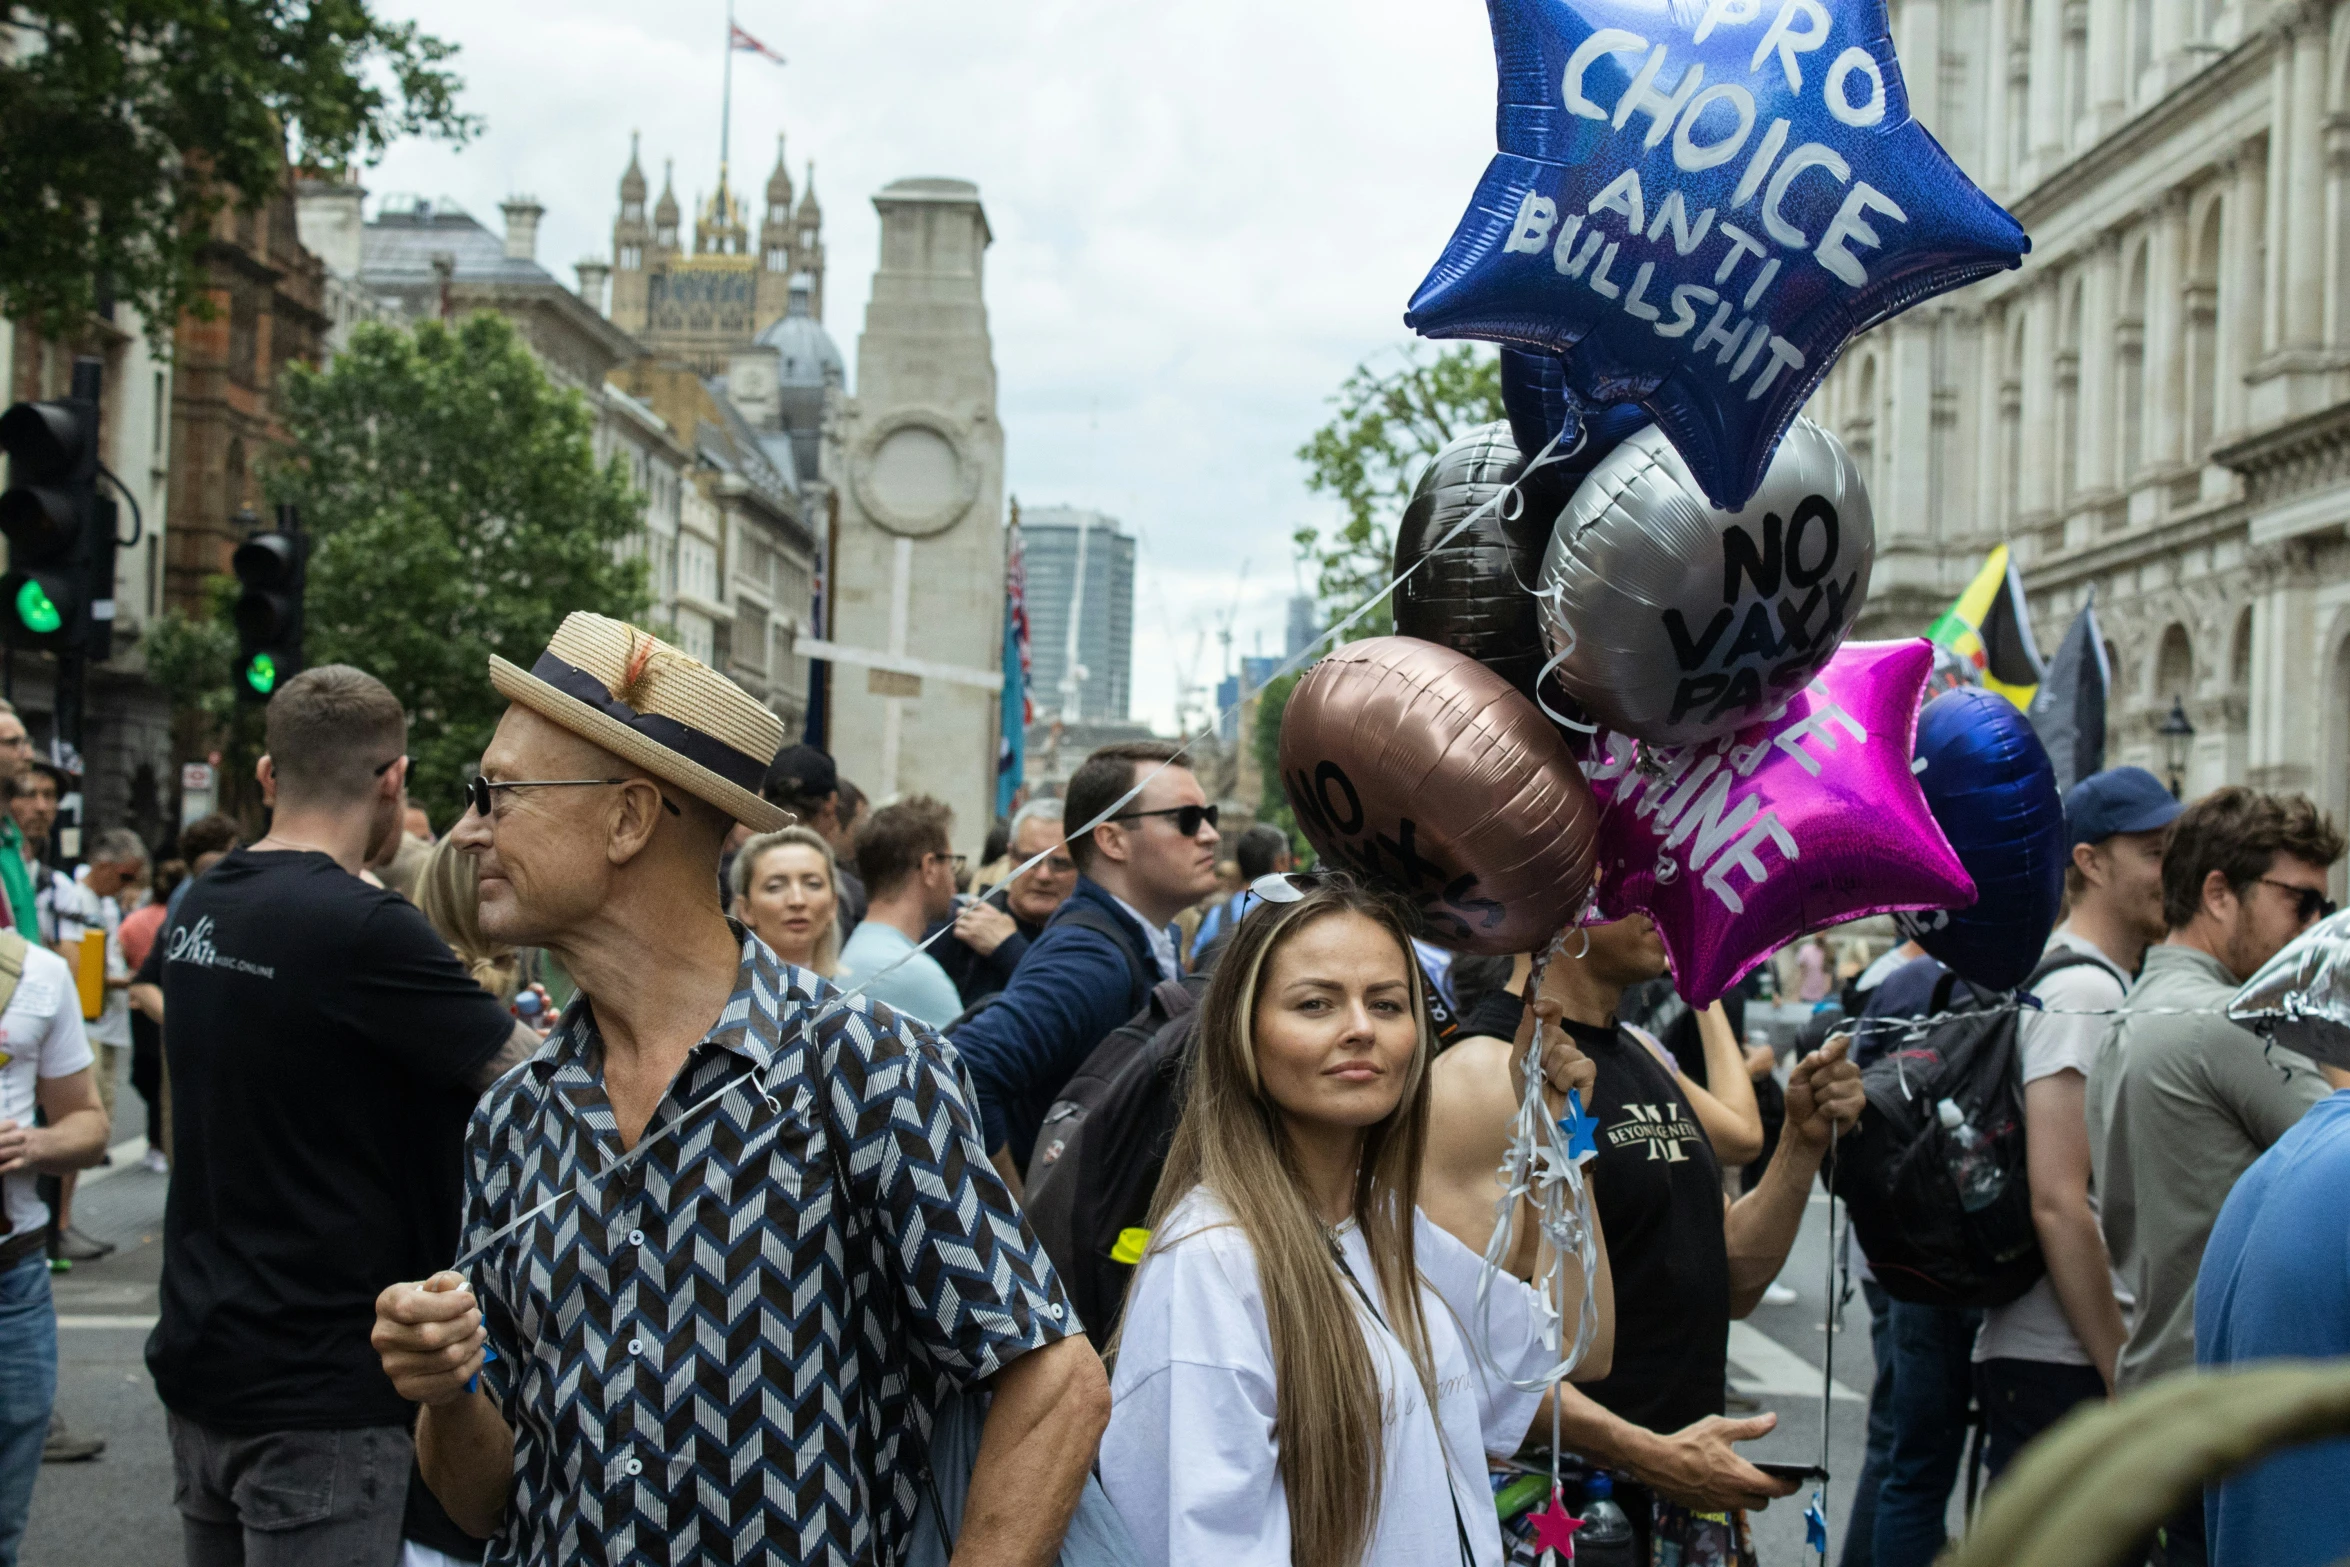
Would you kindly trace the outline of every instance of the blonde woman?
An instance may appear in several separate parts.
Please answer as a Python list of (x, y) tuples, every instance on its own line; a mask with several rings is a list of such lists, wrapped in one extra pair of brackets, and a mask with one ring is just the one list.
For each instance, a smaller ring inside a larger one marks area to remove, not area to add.
[[(1426, 1133), (1431, 1036), (1420, 977), (1399, 918), (1384, 902), (1333, 876), (1292, 902), (1265, 902), (1241, 922), (1205, 996), (1185, 1106), (1152, 1207), (1151, 1239), (1114, 1346), (1113, 1413), (1100, 1455), (1100, 1476), (1146, 1563), (1236, 1567), (1498, 1567), (1504, 1556), (1486, 1473), (1486, 1455), (1515, 1453), (1548, 1420), (1544, 1400), (1496, 1375), (1485, 1354), (1516, 1379), (1533, 1378), (1547, 1365), (1532, 1289), (1507, 1274), (1495, 1279), (1488, 1315), (1475, 1302), (1480, 1259), (1420, 1215), (1415, 1204)], [(1545, 1067), (1556, 1082), (1588, 1079), (1589, 1065), (1561, 1039)]]
[(455, 849), (451, 838), (445, 837), (423, 850), (424, 858), (415, 875), (412, 898), (425, 918), (482, 987), (502, 1003), (513, 1003), (522, 984), (521, 954), (514, 948), (497, 944), (484, 937), (479, 924), (478, 867), (474, 858)]
[(837, 973), (841, 941), (838, 925), (839, 883), (834, 854), (824, 838), (808, 827), (792, 826), (747, 840), (729, 866), (729, 881), (736, 915), (784, 961), (830, 978)]

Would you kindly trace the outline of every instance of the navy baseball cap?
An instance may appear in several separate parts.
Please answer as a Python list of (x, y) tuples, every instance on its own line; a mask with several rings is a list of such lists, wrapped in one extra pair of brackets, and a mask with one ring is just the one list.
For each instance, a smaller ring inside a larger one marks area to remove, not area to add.
[(2095, 843), (2118, 834), (2151, 831), (2169, 826), (2182, 813), (2182, 806), (2153, 774), (2141, 767), (2125, 766), (2103, 770), (2079, 781), (2063, 802), (2070, 844)]

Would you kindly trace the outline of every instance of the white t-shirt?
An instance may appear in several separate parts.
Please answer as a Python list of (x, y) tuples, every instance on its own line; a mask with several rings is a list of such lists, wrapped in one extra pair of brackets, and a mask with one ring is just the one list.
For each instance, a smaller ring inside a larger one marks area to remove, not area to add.
[[(31, 947), (25, 952), (21, 979), (0, 1018), (0, 1119), (31, 1125), (37, 1102), (37, 1080), (67, 1077), (92, 1065), (93, 1055), (86, 1038), (72, 972), (61, 957), (43, 948)], [(37, 1174), (26, 1170), (2, 1177), (8, 1232), (11, 1237), (46, 1225), (49, 1213), (36, 1192)]]
[[(2048, 1012), (2024, 1011), (2018, 1022), (2022, 1082), (2026, 1085), (2065, 1070), (2077, 1072), (2086, 1080), (2099, 1043), (2125, 995), (2129, 980), (2100, 949), (2061, 926), (2051, 937), (2044, 952), (2072, 951), (2089, 955), (2095, 962), (2076, 964), (2048, 976), (2035, 990)], [(2094, 1364), (2070, 1327), (2050, 1277), (2043, 1274), (2025, 1294), (2010, 1304), (1986, 1310), (1971, 1357), (1978, 1362), (1994, 1358), (2086, 1366)], [(2126, 1317), (2133, 1300), (2117, 1273), (2113, 1285)]]
[(71, 877), (54, 871), (55, 942), (61, 946), (80, 941), (89, 930), (102, 929), (106, 932), (106, 976), (108, 983), (99, 1017), (86, 1023), (89, 1041), (127, 1048), (132, 1044), (127, 986), (131, 973), (118, 936), (123, 914), (117, 899), (94, 894), (82, 879), (88, 873), (85, 865)]
[[(1149, 1254), (1133, 1284), (1113, 1379), (1113, 1411), (1099, 1454), (1102, 1481), (1148, 1567), (1290, 1567), (1290, 1524), (1273, 1437), (1276, 1397), (1269, 1331), (1253, 1254), (1220, 1203), (1203, 1188), (1192, 1192), (1159, 1229), (1169, 1240)], [(1522, 1392), (1494, 1373), (1471, 1340), (1480, 1329), (1475, 1293), (1481, 1260), (1453, 1237), (1415, 1213), (1415, 1243), (1438, 1393), (1437, 1419), (1430, 1416), (1416, 1375), (1397, 1340), (1358, 1305), (1358, 1316), (1379, 1367), (1386, 1409), (1383, 1505), (1361, 1567), (1451, 1567), (1460, 1560), (1451, 1488), (1478, 1567), (1498, 1567), (1504, 1556), (1483, 1460), (1518, 1450), (1540, 1405), (1540, 1392)], [(1526, 1284), (1503, 1274), (1492, 1291), (1490, 1351), (1509, 1375), (1522, 1379), (1541, 1374), (1553, 1357), (1541, 1342), (1537, 1296)], [(1357, 1280), (1389, 1317), (1363, 1236), (1349, 1223), (1340, 1244)]]

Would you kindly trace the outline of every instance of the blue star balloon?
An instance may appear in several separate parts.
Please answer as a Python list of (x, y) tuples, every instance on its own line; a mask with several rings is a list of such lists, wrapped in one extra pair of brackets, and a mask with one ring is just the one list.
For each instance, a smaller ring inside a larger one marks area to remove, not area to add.
[(1910, 113), (1881, 0), (1488, 0), (1499, 70), (1498, 150), (1444, 253), (1412, 299), (1405, 322), (1430, 338), (1472, 337), (1567, 355), (1575, 390), (1592, 403), (1637, 402), (1666, 430), (1714, 506), (1736, 510), (1755, 492), (1778, 438), (1853, 335), (1924, 299), (2018, 264), (2030, 244), (2016, 220), (1974, 186)]
[(1570, 1158), (1579, 1164), (1595, 1158), (1598, 1152), (1595, 1139), (1599, 1123), (1596, 1117), (1587, 1113), (1578, 1089), (1569, 1088), (1568, 1093), (1568, 1115), (1557, 1124), (1567, 1133)]
[(1922, 767), (1916, 775), (1929, 808), (1977, 888), (1977, 900), (1962, 908), (1896, 913), (1898, 928), (1966, 980), (1989, 990), (2006, 990), (2024, 983), (2041, 959), (2044, 945), (2060, 910), (2069, 843), (2052, 763), (2024, 712), (1998, 693), (1972, 686), (1946, 691), (1924, 704), (1917, 719), (1915, 755)]
[(1828, 1549), (1827, 1525), (1821, 1493), (1815, 1490), (1804, 1514), (1806, 1533), (1806, 1549), (1818, 1552), (1824, 1562)]
[(1589, 407), (1568, 387), (1565, 363), (1558, 355), (1503, 348), (1500, 353), (1499, 375), (1503, 407), (1520, 453), (1531, 456), (1557, 440), (1556, 460), (1546, 468), (1557, 488), (1567, 497), (1620, 443), (1651, 422), (1646, 411), (1632, 402)]

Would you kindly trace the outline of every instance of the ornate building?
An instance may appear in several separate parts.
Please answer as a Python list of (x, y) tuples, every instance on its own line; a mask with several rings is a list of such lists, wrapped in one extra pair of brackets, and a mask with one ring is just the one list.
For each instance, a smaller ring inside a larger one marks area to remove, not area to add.
[(788, 312), (793, 280), (806, 277), (811, 314), (822, 318), (825, 263), (821, 215), (811, 164), (796, 203), (780, 136), (754, 246), (745, 201), (732, 187), (722, 163), (716, 189), (696, 214), (691, 253), (684, 248), (672, 166), (665, 165), (663, 191), (647, 217), (647, 187), (633, 134), (631, 157), (620, 183), (611, 262), (611, 319), (656, 357), (687, 363), (709, 375), (724, 374), (730, 351), (759, 335)]
[(2107, 757), (2168, 771), (2160, 725), (2176, 700), (2195, 730), (2180, 769), (2189, 796), (2229, 781), (2310, 792), (2340, 820), (2350, 817), (2350, 234), (2350, 3), (2322, 0), (1892, 0), (1891, 19), (1914, 110), (1969, 172), (2024, 223), (2034, 242), (2026, 266), (1919, 308), (1854, 342), (1809, 408), (1851, 445), (1875, 497), (1881, 553), (1863, 633), (1916, 634), (2001, 540), (2014, 545), (2045, 649), (2093, 592), (2114, 668)]

